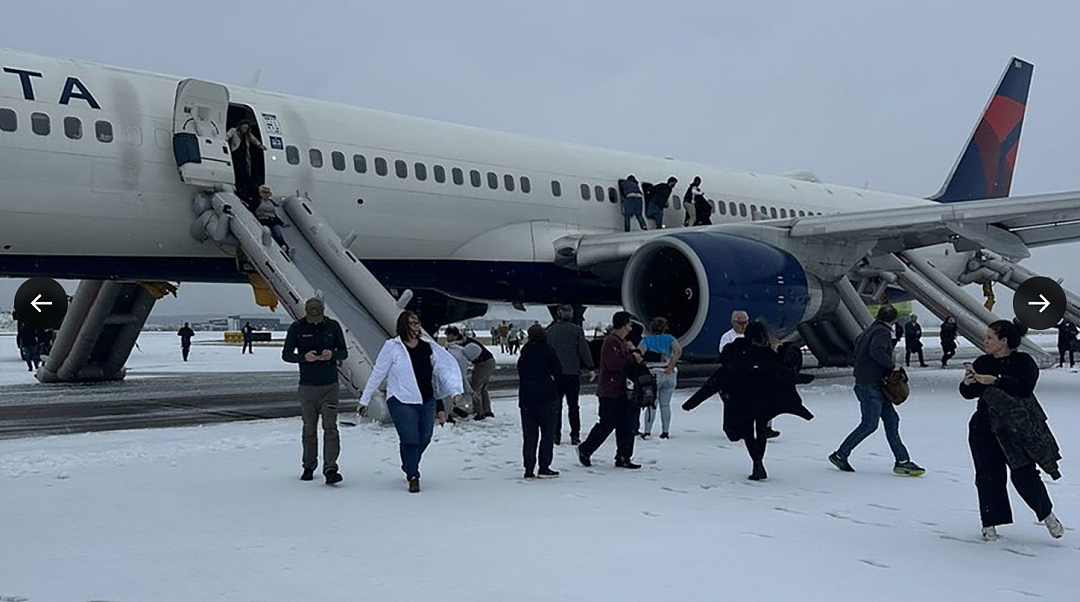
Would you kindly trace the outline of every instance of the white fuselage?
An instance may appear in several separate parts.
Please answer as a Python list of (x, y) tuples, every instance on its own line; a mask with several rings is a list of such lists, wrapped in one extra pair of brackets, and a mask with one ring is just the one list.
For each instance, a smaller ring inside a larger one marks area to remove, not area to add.
[[(340, 235), (353, 230), (360, 234), (352, 248), (361, 259), (552, 263), (554, 240), (567, 234), (621, 231), (621, 206), (607, 198), (619, 179), (634, 173), (639, 180), (658, 183), (673, 175), (680, 179), (675, 194), (679, 198), (694, 176), (701, 176), (706, 196), (736, 207), (747, 205), (747, 214), (714, 213), (713, 223), (751, 220), (750, 206), (765, 207), (766, 216), (820, 214), (929, 203), (922, 199), (572, 145), (229, 86), (232, 104), (249, 107), (257, 117), (257, 129), (266, 146), (270, 135), (280, 136), (283, 148), (268, 148), (265, 179), (278, 195), (305, 194)], [(228, 251), (190, 236), (192, 187), (180, 181), (172, 147), (174, 98), (179, 78), (0, 50), (0, 107), (15, 113), (16, 131), (0, 131), (0, 271), (6, 259), (60, 256), (112, 261), (121, 258), (229, 258)], [(665, 215), (667, 227), (682, 226), (683, 212), (672, 202)], [(111, 124), (111, 142), (98, 139), (98, 122)], [(321, 151), (322, 167), (313, 166), (311, 150)], [(376, 162), (386, 160), (387, 175), (376, 174)], [(295, 147), (300, 162), (290, 163), (288, 147)], [(97, 109), (78, 92), (84, 88), (93, 96)], [(406, 177), (397, 176), (397, 161), (405, 162)], [(436, 165), (445, 172), (445, 182), (435, 181)], [(356, 170), (359, 155), (365, 159), (366, 174)], [(417, 163), (424, 165), (426, 180), (417, 179)], [(462, 170), (463, 183), (454, 183), (454, 169)], [(28, 99), (24, 79), (31, 83), (34, 100)], [(44, 122), (48, 118), (50, 133), (37, 134)], [(276, 116), (279, 135), (265, 116)], [(472, 171), (480, 173), (480, 186), (473, 186)], [(74, 139), (75, 119), (81, 126), (81, 137)], [(522, 178), (527, 178), (532, 190), (522, 192)], [(60, 104), (66, 89), (77, 92)], [(34, 71), (42, 76), (20, 75), (19, 71)], [(553, 181), (561, 188), (561, 196), (553, 193)], [(587, 186), (590, 200), (583, 199), (582, 188)], [(594, 198), (599, 186), (605, 198)]]

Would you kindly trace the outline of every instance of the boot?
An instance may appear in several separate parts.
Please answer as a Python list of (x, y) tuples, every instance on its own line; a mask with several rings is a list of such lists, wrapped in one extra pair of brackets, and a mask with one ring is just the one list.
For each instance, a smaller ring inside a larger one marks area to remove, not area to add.
[(341, 482), (343, 479), (342, 475), (336, 470), (331, 470), (333, 471), (328, 471), (325, 475), (325, 480), (327, 485), (334, 485)]
[(1065, 528), (1058, 518), (1051, 512), (1044, 520), (1043, 523), (1052, 537), (1056, 539), (1062, 538), (1065, 532)]
[(761, 461), (754, 461), (753, 467), (751, 475), (747, 478), (754, 481), (766, 480), (768, 478), (767, 473)]
[(313, 481), (314, 469), (305, 468), (301, 477), (300, 476), (300, 480), (305, 481)]
[(420, 481), (419, 477), (409, 477), (408, 480), (408, 491), (411, 493), (420, 493)]
[(587, 467), (591, 467), (591, 461), (590, 456), (586, 455), (582, 450), (579, 443), (577, 450), (579, 461), (583, 466)]

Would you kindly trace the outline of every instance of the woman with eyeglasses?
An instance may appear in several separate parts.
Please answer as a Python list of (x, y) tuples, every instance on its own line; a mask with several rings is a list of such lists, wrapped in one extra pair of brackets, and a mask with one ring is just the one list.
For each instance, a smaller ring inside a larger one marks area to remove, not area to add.
[(456, 361), (448, 352), (422, 332), (420, 320), (412, 311), (404, 311), (399, 316), (396, 326), (397, 337), (386, 342), (379, 354), (372, 372), (358, 403), (365, 409), (370, 403), (372, 395), (387, 380), (387, 406), (399, 436), (402, 468), (406, 475), (409, 493), (420, 492), (420, 464), (422, 456), (431, 441), (435, 421), (445, 423), (446, 417), (442, 399), (451, 399), (457, 402), (464, 390), (462, 376)]

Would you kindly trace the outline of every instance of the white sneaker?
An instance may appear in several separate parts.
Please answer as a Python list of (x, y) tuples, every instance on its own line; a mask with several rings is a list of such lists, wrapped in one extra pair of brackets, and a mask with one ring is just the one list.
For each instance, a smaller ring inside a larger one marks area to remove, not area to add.
[(985, 541), (995, 541), (999, 539), (995, 526), (991, 526), (987, 527), (982, 527), (982, 539)]
[(1062, 538), (1065, 532), (1065, 528), (1058, 518), (1051, 512), (1044, 520), (1043, 522), (1052, 537), (1056, 539)]

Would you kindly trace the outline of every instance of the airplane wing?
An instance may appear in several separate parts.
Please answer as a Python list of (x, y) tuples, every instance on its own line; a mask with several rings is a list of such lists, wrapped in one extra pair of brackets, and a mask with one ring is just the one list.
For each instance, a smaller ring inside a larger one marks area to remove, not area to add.
[[(845, 258), (879, 255), (952, 242), (960, 251), (986, 248), (1015, 261), (1030, 257), (1029, 248), (1080, 240), (1080, 191), (1075, 191), (943, 204), (939, 203), (853, 212), (832, 215), (722, 224), (693, 228), (693, 232), (729, 234), (757, 239), (795, 251), (802, 246), (843, 249)], [(627, 260), (637, 248), (652, 238), (669, 234), (672, 230), (569, 236), (555, 242), (557, 263), (583, 269)]]

